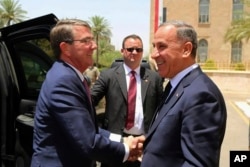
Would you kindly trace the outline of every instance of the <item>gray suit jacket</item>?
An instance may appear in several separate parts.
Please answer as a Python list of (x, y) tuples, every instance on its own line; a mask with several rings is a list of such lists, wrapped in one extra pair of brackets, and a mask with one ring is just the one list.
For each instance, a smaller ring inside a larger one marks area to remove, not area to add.
[(159, 113), (149, 130), (144, 143), (144, 152), (141, 167), (163, 167), (167, 166), (172, 167), (219, 167), (220, 152), (221, 146), (225, 132), (227, 114), (226, 113), (226, 106), (222, 94), (214, 83), (202, 72), (200, 68), (196, 68), (184, 77), (170, 95), (168, 99), (159, 111)]
[[(121, 134), (123, 131), (125, 125), (127, 110), (127, 91), (125, 71), (122, 65), (116, 67), (108, 69), (109, 70), (102, 71), (98, 79), (93, 87), (91, 92), (94, 105), (97, 105), (101, 99), (105, 96), (106, 103), (105, 110), (105, 117), (103, 121), (103, 126), (111, 132)], [(141, 86), (141, 94), (143, 106), (144, 120), (144, 124), (145, 132), (147, 132), (158, 103), (160, 101), (162, 93), (162, 80), (158, 73), (152, 70), (142, 67), (140, 68)]]

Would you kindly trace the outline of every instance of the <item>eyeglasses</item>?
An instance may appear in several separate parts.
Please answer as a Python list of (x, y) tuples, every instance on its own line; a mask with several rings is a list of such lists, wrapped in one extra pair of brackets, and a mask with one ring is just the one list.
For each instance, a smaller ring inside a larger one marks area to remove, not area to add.
[(129, 52), (134, 52), (132, 51), (137, 50), (135, 51), (139, 53), (143, 51), (143, 48), (124, 48)]
[(71, 39), (65, 40), (65, 42), (70, 43), (70, 44), (76, 41), (79, 41), (81, 43), (85, 43), (87, 45), (93, 44), (94, 40), (95, 39), (91, 37), (87, 37), (82, 39), (77, 40), (73, 40)]

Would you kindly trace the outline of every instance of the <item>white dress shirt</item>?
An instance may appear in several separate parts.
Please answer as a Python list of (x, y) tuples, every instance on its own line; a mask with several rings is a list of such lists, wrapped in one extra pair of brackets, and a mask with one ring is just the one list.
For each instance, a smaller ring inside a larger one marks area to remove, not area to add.
[[(144, 134), (143, 113), (143, 109), (141, 93), (141, 84), (140, 71), (140, 67), (137, 68), (132, 71), (135, 71), (136, 83), (137, 88), (136, 99), (135, 116), (134, 122), (134, 126), (130, 129), (128, 129), (124, 128), (124, 133), (136, 135), (139, 135)], [(128, 92), (129, 86), (131, 73), (132, 70), (125, 64), (123, 64), (125, 71), (126, 76), (127, 90)]]

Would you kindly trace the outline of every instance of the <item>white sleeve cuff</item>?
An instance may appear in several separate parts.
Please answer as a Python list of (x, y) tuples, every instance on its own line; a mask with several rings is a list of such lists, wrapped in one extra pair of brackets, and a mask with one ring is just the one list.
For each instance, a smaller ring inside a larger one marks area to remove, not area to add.
[(109, 139), (112, 141), (120, 142), (121, 141), (121, 137), (123, 137), (119, 134), (110, 133), (110, 135)]
[(129, 146), (127, 144), (123, 143), (125, 148), (125, 153), (123, 161), (124, 162), (128, 159), (129, 155)]
[[(110, 133), (110, 135), (109, 139), (113, 141), (120, 142), (121, 142), (122, 136), (119, 134)], [(129, 146), (127, 144), (123, 143), (125, 150), (125, 152), (123, 162), (124, 162), (128, 159), (129, 155)]]

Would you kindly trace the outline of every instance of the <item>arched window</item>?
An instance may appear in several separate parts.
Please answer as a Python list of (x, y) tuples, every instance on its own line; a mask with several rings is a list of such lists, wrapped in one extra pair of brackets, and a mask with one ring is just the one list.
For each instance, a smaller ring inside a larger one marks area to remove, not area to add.
[(243, 6), (244, 8), (242, 0), (233, 0), (232, 19), (234, 20), (238, 20), (242, 18), (243, 10)]
[(205, 39), (201, 39), (198, 44), (198, 55), (197, 59), (198, 63), (202, 63), (206, 62), (208, 55), (208, 43)]
[(199, 3), (199, 23), (209, 23), (209, 2), (210, 4), (209, 0), (200, 0)]
[(240, 42), (234, 42), (232, 43), (231, 52), (231, 63), (239, 63), (241, 62), (242, 50), (242, 43)]

